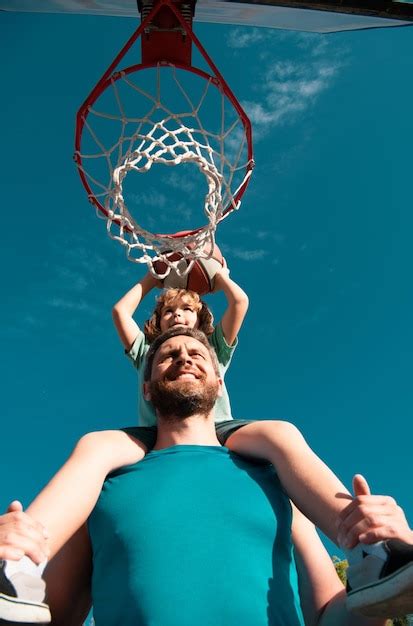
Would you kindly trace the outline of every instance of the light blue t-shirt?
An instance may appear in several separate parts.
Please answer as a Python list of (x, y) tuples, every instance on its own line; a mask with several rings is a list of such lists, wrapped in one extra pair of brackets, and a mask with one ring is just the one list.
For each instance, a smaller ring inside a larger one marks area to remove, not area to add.
[(89, 529), (93, 554), (92, 597), (96, 626), (305, 626), (299, 602), (297, 575), (291, 540), (291, 507), (272, 466), (254, 463), (232, 453), (223, 447), (182, 445), (148, 453), (142, 461), (115, 471), (106, 479), (101, 494), (89, 520)]
[[(126, 354), (131, 360), (138, 371), (138, 426), (152, 426), (156, 425), (156, 414), (153, 405), (143, 397), (144, 367), (145, 358), (149, 348), (149, 345), (143, 332), (139, 329), (138, 335), (135, 340), (130, 350)], [(218, 360), (220, 375), (223, 380), (232, 358), (233, 353), (238, 342), (237, 338), (231, 347), (228, 345), (224, 337), (221, 324), (218, 324), (214, 329), (213, 333), (208, 337), (209, 342), (215, 351)], [(231, 412), (229, 396), (224, 382), (223, 381), (222, 392), (222, 396), (218, 397), (215, 406), (215, 421), (219, 422), (233, 419)]]

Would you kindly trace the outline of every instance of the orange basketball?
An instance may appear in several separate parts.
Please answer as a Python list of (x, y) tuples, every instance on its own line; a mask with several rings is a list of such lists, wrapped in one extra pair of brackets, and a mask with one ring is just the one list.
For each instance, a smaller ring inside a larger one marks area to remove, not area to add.
[[(176, 270), (172, 269), (163, 281), (164, 288), (177, 288), (191, 290), (196, 292), (201, 295), (211, 292), (214, 288), (214, 281), (216, 273), (225, 266), (224, 257), (216, 244), (212, 256), (208, 259), (197, 259), (188, 273), (181, 277)], [(169, 256), (170, 260), (178, 262), (180, 271), (184, 271), (185, 267), (189, 266), (189, 261), (183, 257), (180, 253), (173, 253)], [(157, 260), (154, 264), (154, 271), (162, 275), (166, 270), (166, 263)]]

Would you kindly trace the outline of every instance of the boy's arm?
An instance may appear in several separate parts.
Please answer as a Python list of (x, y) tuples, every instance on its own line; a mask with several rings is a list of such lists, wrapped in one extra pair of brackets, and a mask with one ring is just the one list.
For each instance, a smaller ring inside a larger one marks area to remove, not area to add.
[(130, 350), (138, 334), (139, 328), (133, 318), (134, 314), (142, 299), (156, 286), (160, 286), (160, 282), (156, 279), (148, 272), (142, 279), (119, 300), (114, 306), (112, 312), (113, 320), (120, 339), (126, 350)]
[(215, 279), (215, 287), (214, 291), (222, 290), (227, 300), (227, 308), (222, 318), (221, 323), (224, 337), (227, 344), (231, 346), (235, 341), (243, 322), (248, 309), (249, 302), (248, 297), (241, 287), (229, 277), (228, 270), (225, 268), (216, 274)]

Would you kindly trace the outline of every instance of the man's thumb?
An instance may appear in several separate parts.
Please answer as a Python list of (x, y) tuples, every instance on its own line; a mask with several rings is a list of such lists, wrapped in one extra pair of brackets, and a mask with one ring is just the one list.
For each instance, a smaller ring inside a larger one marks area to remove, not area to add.
[(23, 507), (20, 501), (14, 500), (16, 501), (12, 501), (8, 507), (7, 510), (8, 513), (12, 512), (16, 512), (23, 511)]
[(353, 490), (354, 496), (368, 495), (372, 495), (371, 494), (370, 488), (365, 478), (361, 475), (360, 474), (356, 474), (353, 478)]

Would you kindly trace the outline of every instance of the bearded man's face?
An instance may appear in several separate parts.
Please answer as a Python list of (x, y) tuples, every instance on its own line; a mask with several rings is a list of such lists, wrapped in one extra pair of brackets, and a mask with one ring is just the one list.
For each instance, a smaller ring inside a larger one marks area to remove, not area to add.
[(172, 419), (179, 418), (183, 419), (196, 414), (204, 415), (208, 415), (214, 406), (218, 395), (219, 385), (218, 381), (201, 384), (188, 381), (183, 381), (179, 380), (173, 381), (154, 381), (149, 384), (152, 403), (161, 416), (167, 421), (169, 415)]
[(152, 402), (160, 416), (164, 419), (183, 419), (196, 414), (207, 416), (213, 408), (221, 388), (221, 380), (215, 370), (209, 350), (199, 341), (189, 336), (179, 335), (166, 340), (160, 347), (154, 358), (152, 369), (151, 381), (145, 386), (145, 395)]

